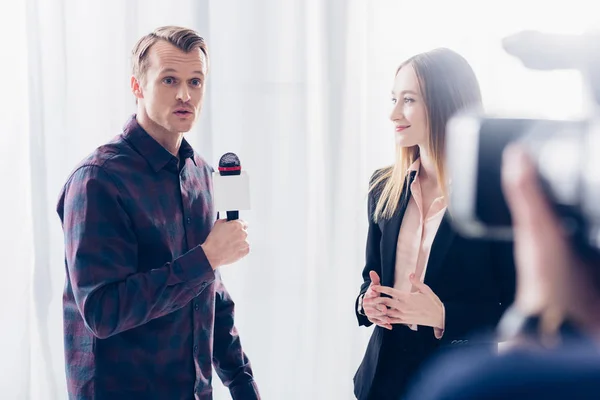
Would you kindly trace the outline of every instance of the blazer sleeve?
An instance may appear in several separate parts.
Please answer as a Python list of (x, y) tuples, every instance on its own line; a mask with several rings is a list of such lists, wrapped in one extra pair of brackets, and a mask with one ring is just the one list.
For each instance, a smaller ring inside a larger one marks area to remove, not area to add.
[[(374, 222), (373, 215), (378, 199), (378, 188), (369, 192), (367, 209), (368, 213), (368, 229), (366, 245), (366, 262), (362, 272), (363, 282), (360, 288), (360, 292), (355, 301), (354, 308), (357, 318), (359, 326), (370, 326), (372, 324), (367, 317), (358, 313), (358, 303), (360, 296), (366, 293), (371, 283), (369, 272), (374, 270), (381, 278), (381, 258), (380, 245), (382, 233), (378, 224)], [(374, 181), (382, 170), (378, 170), (371, 176), (369, 188)]]

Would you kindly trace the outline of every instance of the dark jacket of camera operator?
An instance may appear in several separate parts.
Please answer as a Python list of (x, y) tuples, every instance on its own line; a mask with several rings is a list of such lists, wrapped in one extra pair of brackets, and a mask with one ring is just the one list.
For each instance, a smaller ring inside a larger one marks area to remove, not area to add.
[(390, 117), (395, 127), (396, 150), (397, 158), (394, 166), (377, 171), (372, 177), (368, 202), (369, 228), (366, 249), (366, 263), (362, 275), (364, 280), (355, 307), (359, 325), (365, 326), (376, 325), (361, 364), (354, 378), (354, 392), (359, 400), (397, 400), (404, 394), (408, 383), (420, 369), (423, 362), (442, 349), (456, 349), (478, 346), (492, 350), (497, 347), (493, 339), (475, 335), (493, 331), (505, 308), (513, 302), (515, 285), (512, 245), (463, 238), (452, 229), (446, 200), (448, 188), (444, 164), (445, 129), (448, 119), (462, 107), (481, 105), (481, 95), (474, 72), (463, 57), (447, 49), (438, 49), (412, 57), (397, 69), (392, 92), (393, 110)]

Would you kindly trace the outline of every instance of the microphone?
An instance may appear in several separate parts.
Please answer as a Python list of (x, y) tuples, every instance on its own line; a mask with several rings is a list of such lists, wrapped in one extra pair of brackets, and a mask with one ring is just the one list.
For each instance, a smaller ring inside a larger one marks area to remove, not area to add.
[(218, 211), (226, 211), (228, 221), (239, 219), (239, 210), (250, 210), (250, 202), (249, 178), (245, 171), (242, 170), (240, 160), (236, 154), (230, 152), (224, 154), (220, 159), (218, 168), (218, 172), (213, 173), (213, 185), (215, 209)]

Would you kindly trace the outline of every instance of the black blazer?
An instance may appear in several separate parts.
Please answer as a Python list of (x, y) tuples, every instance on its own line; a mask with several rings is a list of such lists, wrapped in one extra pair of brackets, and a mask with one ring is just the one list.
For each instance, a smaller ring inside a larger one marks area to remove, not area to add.
[[(410, 331), (404, 325), (394, 325), (394, 331), (406, 330), (406, 335), (393, 335), (387, 330), (378, 326), (374, 329), (362, 362), (354, 378), (354, 392), (359, 400), (367, 399), (382, 356), (382, 348), (386, 340), (403, 341), (400, 346), (392, 347), (410, 353), (410, 357), (394, 356), (394, 363), (406, 363), (406, 369), (401, 374), (413, 375), (420, 363), (414, 360), (424, 361), (441, 347), (453, 347), (478, 344), (473, 338), (479, 333), (493, 331), (504, 311), (514, 300), (515, 282), (515, 273), (512, 243), (468, 239), (457, 234), (451, 225), (449, 212), (446, 211), (431, 248), (424, 281), (443, 302), (445, 309), (445, 328), (443, 337), (439, 340), (434, 337), (433, 328), (420, 326), (417, 332)], [(380, 191), (376, 188), (368, 196), (369, 225), (366, 249), (366, 264), (362, 273), (364, 281), (361, 287), (359, 297), (366, 292), (370, 284), (369, 271), (374, 270), (380, 277), (382, 285), (392, 287), (394, 283), (396, 249), (400, 227), (410, 194), (403, 195), (397, 213), (390, 219), (374, 223), (372, 216)], [(359, 325), (370, 326), (372, 322), (357, 312), (358, 296), (355, 309)], [(407, 383), (405, 377), (398, 377), (398, 393), (402, 393)], [(480, 342), (489, 346), (493, 341), (490, 336), (480, 335), (489, 339)], [(390, 351), (388, 346), (383, 353), (387, 355)], [(408, 180), (414, 179), (414, 172)]]

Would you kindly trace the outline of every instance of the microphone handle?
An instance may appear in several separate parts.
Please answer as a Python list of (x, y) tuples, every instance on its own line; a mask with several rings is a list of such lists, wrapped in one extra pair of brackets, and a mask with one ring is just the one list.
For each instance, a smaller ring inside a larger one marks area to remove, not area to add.
[(227, 219), (228, 221), (235, 220), (239, 219), (239, 211), (227, 211)]

